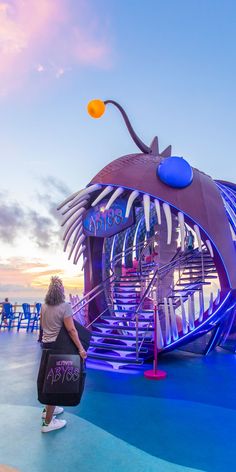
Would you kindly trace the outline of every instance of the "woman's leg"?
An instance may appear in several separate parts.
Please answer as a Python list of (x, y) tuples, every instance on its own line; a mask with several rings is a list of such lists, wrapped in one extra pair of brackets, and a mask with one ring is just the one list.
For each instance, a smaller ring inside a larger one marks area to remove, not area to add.
[(46, 424), (49, 424), (51, 422), (53, 415), (55, 407), (56, 406), (51, 405), (47, 405), (46, 408), (46, 416), (45, 420)]

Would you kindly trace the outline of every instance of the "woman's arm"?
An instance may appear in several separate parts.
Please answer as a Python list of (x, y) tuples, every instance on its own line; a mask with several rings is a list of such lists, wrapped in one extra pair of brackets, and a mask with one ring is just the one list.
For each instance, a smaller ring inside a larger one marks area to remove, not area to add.
[(80, 354), (83, 359), (86, 359), (87, 355), (87, 354), (83, 347), (79, 338), (78, 333), (76, 329), (74, 324), (73, 317), (72, 316), (64, 318), (64, 323), (65, 327), (67, 330), (69, 335), (79, 351)]

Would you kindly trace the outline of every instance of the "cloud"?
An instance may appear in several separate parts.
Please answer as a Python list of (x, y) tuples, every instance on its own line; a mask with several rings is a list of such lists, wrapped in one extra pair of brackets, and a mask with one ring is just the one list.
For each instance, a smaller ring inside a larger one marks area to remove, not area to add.
[(57, 245), (59, 241), (59, 231), (55, 227), (55, 222), (52, 218), (40, 215), (39, 213), (34, 210), (29, 210), (27, 216), (27, 228), (29, 233), (32, 237), (38, 247), (43, 249), (47, 249), (51, 248), (51, 249)]
[(1, 290), (6, 289), (12, 287), (17, 288), (15, 287), (20, 287), (25, 289), (31, 286), (32, 275), (27, 272), (28, 265), (32, 265), (32, 261), (28, 263), (25, 259), (21, 258), (17, 258), (12, 257), (5, 261), (0, 261), (0, 280), (2, 281), (1, 286)]
[(21, 208), (19, 204), (15, 202), (9, 203), (11, 202), (5, 203), (1, 197), (0, 210), (0, 240), (6, 244), (12, 245), (22, 234), (34, 240), (37, 246), (41, 248), (48, 248), (57, 244), (59, 244), (59, 229), (55, 226), (56, 221), (51, 217), (42, 216), (39, 212), (26, 208)]
[[(13, 200), (9, 194), (0, 193), (0, 239), (4, 244), (4, 250), (0, 256), (0, 298), (5, 298), (6, 294), (13, 300), (19, 298), (26, 300), (43, 300), (51, 275), (61, 275), (67, 292), (75, 294), (83, 291), (83, 274), (79, 272), (77, 267), (68, 262), (62, 250), (63, 245), (60, 224), (61, 218), (55, 208), (63, 199), (72, 193), (63, 182), (50, 176), (39, 179), (41, 194), (35, 193), (37, 200), (33, 206), (33, 199), (28, 206), (24, 206)], [(12, 256), (12, 247), (19, 247), (18, 252), (21, 256)], [(37, 247), (44, 250), (39, 252)]]
[(52, 218), (57, 222), (58, 226), (58, 233), (61, 240), (62, 232), (61, 224), (62, 218), (60, 214), (57, 210), (58, 205), (67, 197), (73, 193), (66, 184), (60, 180), (52, 176), (48, 176), (39, 179), (40, 181), (40, 187), (43, 188), (43, 194), (41, 190), (41, 192), (37, 194), (38, 201), (43, 207), (47, 209)]
[(11, 257), (4, 262), (0, 260), (0, 280), (2, 281), (0, 284), (0, 303), (7, 295), (10, 299), (10, 303), (20, 299), (22, 301), (36, 300), (41, 301), (44, 299), (51, 275), (58, 275), (62, 277), (66, 292), (75, 294), (82, 293), (83, 289), (83, 275), (78, 273), (73, 276), (65, 273), (63, 268), (59, 267), (60, 261), (58, 258), (58, 267), (54, 266), (50, 266), (44, 261), (37, 259), (30, 261), (24, 258), (15, 257)]
[(95, 4), (88, 0), (73, 0), (32, 0), (28, 1), (22, 0), (12, 0), (11, 2), (0, 0), (0, 94), (5, 97), (9, 92), (22, 86), (30, 78), (34, 78), (38, 75), (59, 79), (67, 72), (78, 66), (109, 67), (111, 60), (111, 41), (108, 23)]
[(8, 203), (4, 203), (4, 195), (1, 195), (0, 212), (0, 239), (4, 242), (8, 243), (12, 243), (21, 232), (25, 225), (25, 213), (22, 209), (18, 203), (14, 202), (12, 204)]
[(37, 199), (42, 206), (42, 212), (33, 208), (20, 206), (18, 202), (12, 201), (2, 193), (0, 197), (0, 240), (5, 243), (10, 245), (18, 239), (23, 233), (26, 238), (32, 239), (38, 248), (45, 249), (50, 249), (62, 248), (62, 238), (61, 217), (57, 209), (58, 204), (67, 196), (72, 193), (62, 181), (50, 176), (40, 179), (40, 187), (43, 191), (37, 195)]
[(71, 191), (67, 185), (65, 183), (58, 179), (53, 176), (49, 176), (45, 177), (41, 177), (40, 180), (40, 181), (43, 185), (46, 188), (54, 193), (55, 193), (55, 191), (61, 195), (62, 196), (68, 196), (71, 192)]

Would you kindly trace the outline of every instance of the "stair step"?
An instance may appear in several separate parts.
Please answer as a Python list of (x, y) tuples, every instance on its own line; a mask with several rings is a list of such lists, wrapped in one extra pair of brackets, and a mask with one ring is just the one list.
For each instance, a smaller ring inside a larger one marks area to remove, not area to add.
[(140, 280), (140, 275), (137, 275), (135, 278), (132, 274), (132, 276), (124, 275), (126, 276), (119, 275), (121, 276), (117, 277), (115, 281), (123, 281), (121, 282), (127, 281), (124, 279), (128, 279), (129, 281), (131, 280), (135, 282), (138, 280), (136, 279)]
[[(96, 338), (97, 337), (105, 339), (117, 339), (131, 341), (136, 342), (136, 336), (132, 336), (116, 334), (103, 334), (98, 332), (92, 331), (92, 338)], [(145, 336), (145, 340), (147, 341), (151, 341), (152, 340), (150, 336), (149, 337)], [(138, 336), (138, 340), (141, 341), (143, 340), (143, 336)]]
[(109, 362), (109, 361), (126, 364), (131, 364), (142, 365), (144, 361), (141, 357), (137, 361), (135, 357), (127, 357), (113, 356), (100, 353), (88, 352), (88, 358), (104, 360)]
[(114, 300), (114, 304), (119, 305), (133, 306), (137, 306), (138, 304), (137, 302), (129, 303), (131, 302), (121, 301), (123, 300), (118, 301), (117, 298), (115, 302)]
[[(200, 288), (188, 288), (184, 285), (187, 288), (183, 289), (173, 289), (170, 291), (175, 292), (181, 293), (184, 292), (193, 292), (203, 290), (199, 287)], [(174, 296), (173, 297), (173, 298), (178, 297), (178, 295)], [(168, 296), (168, 298), (171, 298), (171, 296)]]
[[(136, 346), (132, 346), (122, 345), (117, 344), (103, 343), (91, 342), (90, 345), (90, 347), (96, 348), (98, 349), (115, 350), (131, 352), (136, 352)], [(143, 347), (139, 349), (139, 352), (144, 353), (148, 353), (148, 349)]]
[[(101, 318), (101, 319), (108, 320), (122, 321), (135, 322), (135, 319), (123, 317), (111, 316), (102, 315)], [(150, 321), (150, 318), (139, 318), (139, 322), (143, 322), (146, 323)]]
[[(161, 302), (162, 303), (158, 303), (158, 307), (161, 306), (165, 306), (165, 304)], [(177, 296), (168, 296), (168, 298), (180, 298)], [(177, 303), (173, 303), (173, 307), (177, 306)]]
[(211, 285), (211, 282), (203, 282), (199, 281), (201, 282), (185, 283), (177, 283), (176, 286), (181, 286), (185, 287), (189, 285)]
[[(141, 288), (141, 284), (137, 285), (133, 284), (125, 285), (117, 284), (119, 285), (113, 285), (110, 287), (114, 290), (112, 291), (118, 291), (126, 289), (139, 289), (140, 286)], [(128, 293), (128, 290), (125, 290), (125, 293)]]
[[(114, 295), (121, 296), (128, 296), (131, 294), (134, 296), (140, 296), (141, 292), (141, 288), (139, 287), (134, 286), (130, 286), (129, 286), (127, 291), (126, 288), (127, 287), (114, 287), (112, 291), (113, 296)], [(135, 289), (139, 288), (138, 289), (138, 290)]]
[[(129, 282), (129, 285), (121, 285), (121, 283), (117, 283), (119, 284), (117, 286), (115, 282), (114, 284), (114, 288), (116, 289), (127, 288), (134, 288), (141, 287), (141, 286), (140, 282), (138, 285), (134, 284), (131, 285)], [(123, 281), (122, 283), (124, 283)]]
[[(94, 322), (93, 327), (100, 328), (104, 328), (110, 330), (119, 330), (132, 331), (136, 331), (136, 326), (131, 326), (133, 327), (127, 326), (110, 325), (107, 323), (95, 323)], [(138, 329), (138, 330), (143, 331), (152, 331), (155, 329), (152, 327), (143, 327), (139, 326)], [(104, 336), (104, 333), (103, 334)]]
[(201, 253), (198, 254), (200, 255), (194, 256), (188, 259), (191, 260), (198, 261), (202, 259), (205, 261), (212, 261), (212, 257), (208, 254), (203, 254), (203, 252), (201, 256)]
[[(195, 262), (188, 261), (186, 265), (186, 269), (188, 267), (198, 268), (202, 266), (202, 262), (200, 260), (198, 264)], [(215, 266), (214, 262), (205, 262), (203, 263), (204, 267), (212, 268), (216, 267)]]
[[(133, 314), (134, 312), (135, 311), (127, 310), (118, 310), (114, 309), (113, 312), (118, 313), (126, 313)], [(139, 314), (142, 314), (153, 313), (153, 310), (149, 309), (144, 309), (141, 311), (139, 311)]]
[[(187, 280), (191, 279), (193, 281), (198, 279), (201, 278), (200, 276), (196, 277), (191, 276), (187, 277), (181, 277), (181, 280)], [(218, 276), (210, 275), (204, 275), (204, 280), (207, 279), (214, 279), (218, 278)]]
[[(194, 275), (198, 276), (197, 275), (201, 276), (202, 274), (202, 270), (196, 270), (198, 271), (194, 270), (195, 271), (189, 270), (184, 270), (183, 275)], [(204, 267), (204, 274), (217, 274), (217, 271), (212, 269), (213, 270), (206, 270)]]

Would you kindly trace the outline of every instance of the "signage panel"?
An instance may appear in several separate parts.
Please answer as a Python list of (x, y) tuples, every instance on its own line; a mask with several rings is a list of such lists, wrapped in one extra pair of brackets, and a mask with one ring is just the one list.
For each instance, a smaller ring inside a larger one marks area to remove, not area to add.
[(127, 200), (121, 199), (117, 199), (112, 205), (112, 207), (108, 210), (105, 209), (108, 200), (102, 202), (94, 207), (91, 207), (86, 213), (84, 217), (83, 222), (84, 233), (89, 236), (102, 237), (108, 237), (112, 236), (125, 229), (131, 226), (134, 222), (134, 214), (131, 210), (129, 217), (125, 219), (125, 215)]

